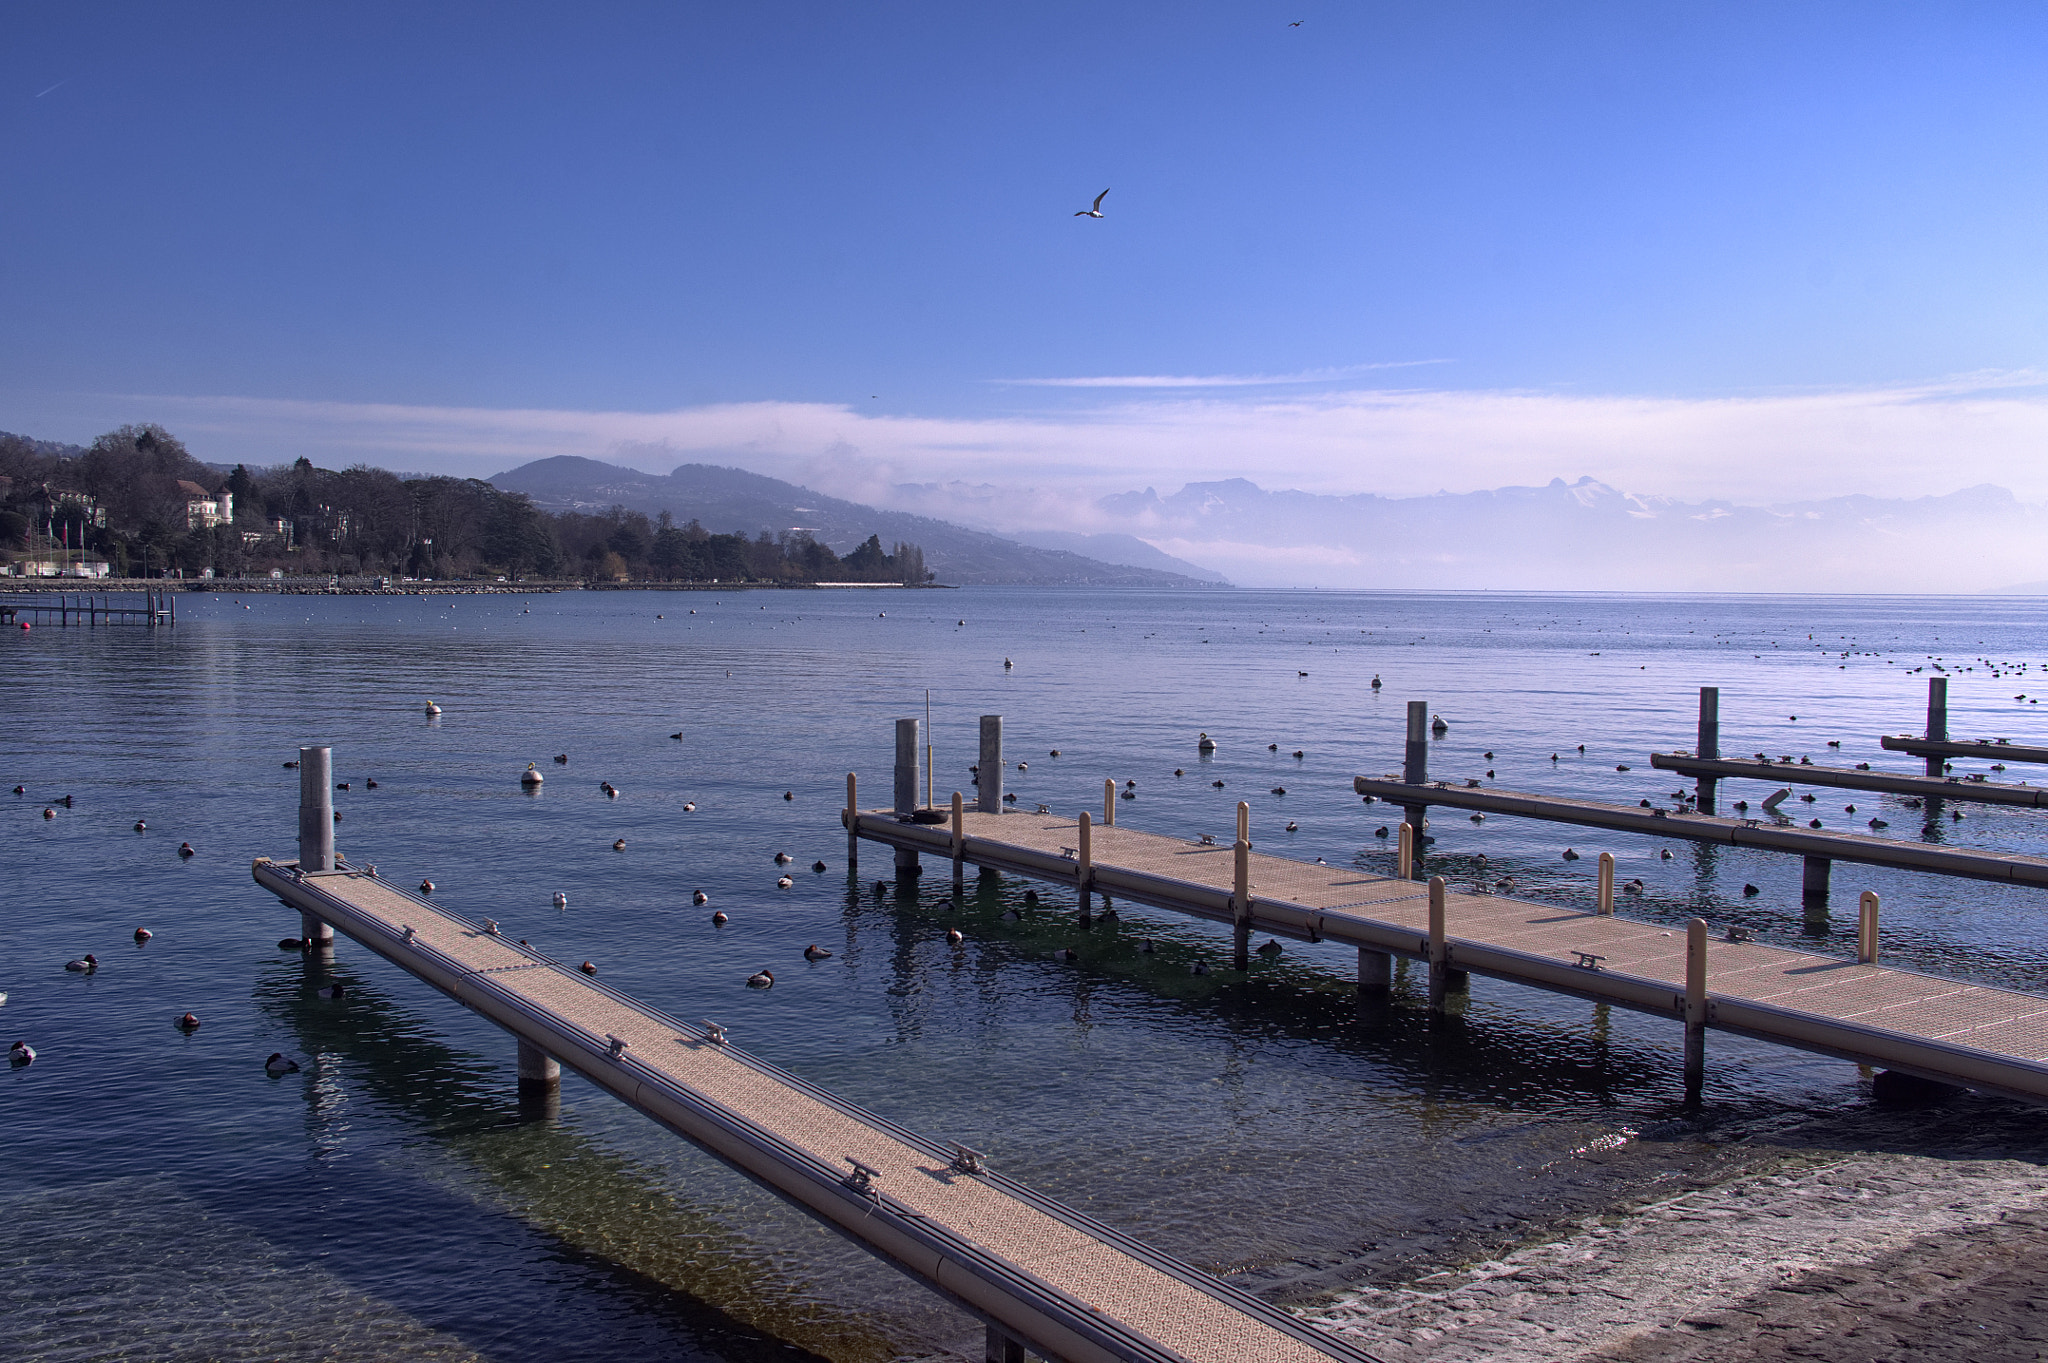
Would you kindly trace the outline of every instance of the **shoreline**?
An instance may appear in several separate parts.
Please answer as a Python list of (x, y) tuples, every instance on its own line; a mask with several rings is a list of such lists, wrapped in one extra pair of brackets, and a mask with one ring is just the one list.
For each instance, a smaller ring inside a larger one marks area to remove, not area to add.
[[(1763, 1130), (1722, 1132), (1718, 1139), (1749, 1144), (1754, 1157), (1710, 1185), (1541, 1226), (1487, 1258), (1447, 1264), (1403, 1281), (1358, 1285), (1296, 1311), (1391, 1363), (1728, 1363), (1732, 1360), (1956, 1358), (1972, 1360), (2048, 1357), (2048, 1312), (2036, 1308), (2048, 1238), (2048, 1141), (2032, 1129), (2035, 1111), (1989, 1100), (1963, 1100), (1940, 1112), (1897, 1114), (1873, 1108)], [(1876, 1149), (1835, 1143), (1861, 1135)]]

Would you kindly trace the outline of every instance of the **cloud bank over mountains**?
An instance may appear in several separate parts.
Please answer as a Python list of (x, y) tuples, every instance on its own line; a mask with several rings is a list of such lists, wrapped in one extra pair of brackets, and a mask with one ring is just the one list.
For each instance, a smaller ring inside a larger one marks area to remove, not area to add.
[(1975, 591), (2048, 577), (2034, 504), (2048, 502), (2048, 376), (2025, 370), (1887, 388), (1700, 398), (1360, 387), (1352, 370), (1340, 378), (1318, 387), (1312, 375), (1109, 378), (1078, 395), (1033, 389), (1041, 406), (1004, 415), (930, 416), (799, 401), (727, 403), (660, 412), (461, 408), (240, 398), (72, 398), (73, 411), (40, 413), (46, 432), (117, 424), (144, 407), (215, 460), (273, 463), (303, 454), (334, 468), (356, 462), (481, 476), (526, 461), (572, 454), (661, 474), (685, 462), (737, 466), (857, 503), (951, 520), (1009, 536), (1126, 534), (1248, 585)]

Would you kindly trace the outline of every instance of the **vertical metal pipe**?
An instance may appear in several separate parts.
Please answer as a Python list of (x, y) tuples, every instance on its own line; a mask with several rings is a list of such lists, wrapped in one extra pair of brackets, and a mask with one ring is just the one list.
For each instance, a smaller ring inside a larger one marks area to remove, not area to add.
[(1614, 885), (1615, 863), (1612, 854), (1604, 851), (1598, 857), (1598, 885), (1596, 911), (1602, 915), (1612, 915), (1614, 911)]
[(1399, 862), (1398, 879), (1412, 879), (1415, 873), (1414, 850), (1414, 826), (1405, 820), (1398, 828), (1398, 854)]
[(1423, 784), (1427, 782), (1429, 713), (1427, 702), (1418, 700), (1407, 702), (1407, 726), (1404, 759), (1404, 781), (1409, 784)]
[(1090, 919), (1092, 884), (1092, 816), (1085, 810), (1078, 816), (1076, 881), (1081, 915), (1084, 922)]
[[(913, 717), (899, 719), (896, 723), (894, 778), (894, 793), (895, 811), (900, 817), (916, 810), (921, 784), (920, 720)], [(898, 874), (917, 874), (921, 868), (916, 849), (897, 846), (894, 850), (894, 863)]]
[(956, 887), (964, 882), (964, 805), (962, 793), (956, 790), (952, 796), (952, 859), (953, 877)]
[(1707, 978), (1708, 926), (1704, 920), (1696, 918), (1688, 922), (1684, 1008), (1685, 1037), (1684, 1044), (1684, 1079), (1687, 1102), (1697, 1104), (1704, 1086), (1705, 1032), (1708, 1014)]
[(1233, 917), (1234, 923), (1233, 966), (1238, 971), (1249, 970), (1249, 941), (1251, 929), (1249, 811), (1248, 802), (1238, 803), (1238, 836), (1233, 846), (1234, 858)]
[(1003, 735), (1003, 717), (999, 715), (980, 716), (978, 772), (978, 811), (985, 813), (1001, 813), (1004, 790)]
[[(327, 745), (313, 745), (300, 748), (299, 862), (302, 872), (332, 872), (336, 866), (332, 789), (331, 748)], [(316, 916), (302, 912), (302, 937), (313, 950), (331, 950), (333, 937), (331, 926)]]
[(1432, 1011), (1442, 1011), (1449, 986), (1449, 973), (1447, 931), (1447, 895), (1443, 876), (1434, 876), (1428, 880), (1429, 970), (1429, 1005)]
[(858, 865), (858, 841), (857, 822), (859, 810), (856, 772), (848, 772), (846, 786), (846, 805), (844, 820), (848, 833), (847, 856), (849, 870), (856, 869)]
[[(1946, 742), (1948, 738), (1947, 711), (1947, 677), (1929, 677), (1925, 739), (1935, 742)], [(1944, 758), (1936, 753), (1925, 756), (1925, 775), (1938, 776), (1943, 774)]]
[(1858, 958), (1860, 962), (1874, 965), (1878, 962), (1879, 896), (1875, 891), (1863, 891), (1859, 900), (1859, 945)]
[(1115, 822), (1116, 783), (1114, 779), (1106, 778), (1104, 782), (1104, 807), (1103, 822), (1105, 826), (1114, 826)]

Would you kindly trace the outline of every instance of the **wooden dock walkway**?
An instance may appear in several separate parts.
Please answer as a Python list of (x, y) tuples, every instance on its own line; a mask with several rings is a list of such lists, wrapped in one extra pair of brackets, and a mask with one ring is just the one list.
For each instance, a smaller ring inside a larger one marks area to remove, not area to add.
[(1732, 818), (1689, 812), (1438, 782), (1416, 785), (1391, 776), (1383, 778), (1355, 777), (1354, 791), (1411, 809), (1440, 806), (1490, 814), (1509, 815), (1672, 839), (1682, 839), (1798, 854), (1813, 860), (1838, 860), (2048, 888), (2048, 858), (1946, 847), (1861, 834), (1795, 827), (1759, 818)]
[(1815, 765), (1784, 760), (1756, 759), (1699, 758), (1683, 752), (1652, 752), (1650, 758), (1652, 768), (1710, 781), (1720, 779), (1746, 779), (1789, 785), (1804, 784), (1836, 788), (2029, 807), (2048, 806), (2048, 787), (1994, 782), (1969, 777), (1931, 776)]
[(1957, 741), (1925, 738), (1909, 735), (1888, 735), (1879, 737), (1882, 749), (1938, 760), (1959, 757), (2008, 762), (2048, 763), (2048, 748), (1990, 740)]
[[(712, 1024), (682, 1023), (500, 934), (493, 922), (474, 923), (361, 869), (301, 872), (298, 864), (259, 859), (253, 865), (255, 882), (310, 919), (318, 919), (433, 985), (942, 1293), (990, 1324), (989, 1359), (1021, 1359), (1023, 1346), (1060, 1360), (1142, 1360), (1146, 1363), (1371, 1363), (1370, 1355), (1238, 1290), (988, 1170), (974, 1152), (942, 1145), (880, 1118), (745, 1053)], [(314, 837), (329, 817), (308, 779), (306, 829)], [(326, 782), (326, 750), (308, 749), (308, 762)]]
[[(1430, 885), (1258, 853), (1229, 843), (1192, 841), (1048, 814), (958, 812), (945, 825), (918, 824), (893, 811), (847, 811), (851, 833), (926, 857), (950, 858), (1297, 940), (1341, 942), (1360, 948), (1361, 986), (1386, 978), (1380, 964), (1391, 955), (1431, 962), (1436, 998), (1452, 971), (1467, 971), (1686, 1021), (1689, 1028), (1724, 1030), (1950, 1085), (2048, 1103), (2048, 999), (1747, 941), (1691, 942), (1688, 930), (1494, 896), (1449, 893), (1440, 880)], [(1871, 911), (1867, 936), (1874, 955), (1877, 928)], [(1693, 989), (1689, 967), (1703, 972)]]

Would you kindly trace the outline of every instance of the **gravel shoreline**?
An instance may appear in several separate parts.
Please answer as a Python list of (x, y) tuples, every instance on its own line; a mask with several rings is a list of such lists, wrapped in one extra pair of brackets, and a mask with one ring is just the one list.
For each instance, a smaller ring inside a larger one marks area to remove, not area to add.
[[(1774, 1147), (1764, 1161), (1714, 1186), (1562, 1224), (1494, 1258), (1441, 1270), (1400, 1284), (1355, 1287), (1301, 1312), (1391, 1363), (1535, 1362), (1672, 1363), (1695, 1359), (1962, 1360), (2048, 1359), (2048, 1155), (2039, 1111), (1967, 1100), (1951, 1111), (1907, 1115), (1868, 1110), (1756, 1135), (1755, 1145)], [(1859, 1135), (1880, 1149), (1843, 1149)]]

